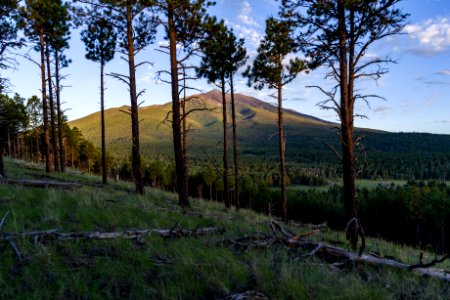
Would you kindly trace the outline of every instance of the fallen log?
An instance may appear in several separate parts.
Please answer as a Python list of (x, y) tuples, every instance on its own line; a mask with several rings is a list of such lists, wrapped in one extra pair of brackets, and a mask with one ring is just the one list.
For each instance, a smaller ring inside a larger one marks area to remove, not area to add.
[(6, 184), (10, 184), (21, 185), (29, 187), (49, 188), (64, 189), (72, 189), (79, 188), (83, 185), (77, 182), (70, 182), (48, 181), (39, 180), (23, 179), (17, 179), (5, 178), (7, 179), (0, 180), (0, 183)]
[(60, 241), (80, 239), (98, 239), (96, 240), (121, 238), (124, 239), (138, 239), (147, 234), (156, 234), (166, 239), (192, 236), (196, 237), (211, 234), (221, 234), (225, 231), (223, 228), (215, 227), (199, 227), (192, 229), (185, 229), (177, 227), (178, 228), (166, 229), (152, 229), (132, 230), (128, 230), (120, 232), (84, 231), (86, 232), (71, 232), (63, 233), (54, 229), (41, 231), (36, 231), (17, 233), (4, 233), (1, 239), (15, 240), (22, 238), (31, 238), (35, 240), (46, 241), (53, 240)]
[(364, 252), (358, 255), (358, 254), (348, 251), (342, 248), (322, 243), (318, 243), (314, 241), (310, 240), (307, 241), (295, 239), (295, 236), (286, 240), (285, 243), (291, 248), (295, 247), (305, 249), (313, 249), (310, 253), (300, 256), (297, 260), (310, 256), (321, 254), (330, 258), (339, 260), (343, 260), (347, 262), (362, 263), (375, 266), (383, 266), (390, 267), (401, 270), (406, 270), (420, 275), (427, 276), (450, 282), (450, 274), (444, 270), (428, 268), (449, 258), (448, 255), (438, 260), (437, 258), (428, 264), (409, 265), (392, 259), (383, 258), (373, 254)]
[[(410, 271), (417, 274), (434, 278), (440, 279), (445, 281), (450, 282), (450, 274), (442, 270), (427, 268), (424, 264), (424, 267), (417, 267), (414, 265), (410, 265), (396, 261), (397, 260), (388, 259), (376, 256), (372, 254), (364, 253), (361, 256), (354, 253), (341, 248), (325, 244), (319, 243), (313, 251), (313, 255), (320, 253), (324, 255), (329, 256), (336, 258), (343, 259), (349, 262), (362, 263), (370, 265), (392, 267), (396, 269)], [(441, 262), (443, 261), (441, 258)]]
[(400, 270), (409, 271), (416, 274), (450, 282), (450, 271), (430, 268), (438, 263), (441, 263), (450, 257), (450, 255), (446, 255), (440, 259), (435, 259), (429, 263), (412, 264), (411, 265), (388, 258), (384, 258), (374, 254), (365, 252), (358, 254), (346, 250), (346, 249), (324, 243), (320, 243), (310, 239), (298, 238), (302, 236), (309, 236), (309, 234), (304, 234), (296, 235), (285, 229), (280, 225), (271, 219), (268, 224), (272, 232), (272, 236), (261, 234), (238, 237), (229, 240), (231, 244), (240, 246), (266, 248), (272, 245), (276, 240), (290, 249), (303, 249), (301, 250), (311, 251), (298, 257), (294, 260), (300, 261), (306, 258), (314, 256), (318, 256), (322, 258), (326, 261), (331, 261), (334, 263), (344, 264), (353, 263), (370, 265), (375, 266), (391, 267)]

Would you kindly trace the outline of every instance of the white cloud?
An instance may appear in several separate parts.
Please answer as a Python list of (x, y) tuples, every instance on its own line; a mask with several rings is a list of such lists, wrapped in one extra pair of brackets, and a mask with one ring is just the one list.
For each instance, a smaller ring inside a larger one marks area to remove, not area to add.
[(257, 48), (262, 38), (261, 34), (256, 30), (252, 28), (246, 27), (248, 26), (243, 26), (239, 24), (232, 24), (233, 28), (236, 29), (239, 38), (244, 38), (248, 46), (250, 46), (250, 51)]
[(436, 55), (445, 51), (450, 47), (450, 20), (446, 18), (439, 17), (434, 19), (429, 19), (423, 22), (409, 25), (405, 26), (405, 31), (411, 39), (419, 41), (419, 46), (412, 49), (414, 53), (421, 55), (431, 56)]
[(435, 74), (439, 75), (450, 76), (450, 70), (443, 70), (435, 72)]
[(240, 14), (236, 17), (244, 24), (250, 26), (254, 26), (259, 28), (260, 26), (251, 16), (252, 7), (248, 1), (243, 1), (242, 4)]

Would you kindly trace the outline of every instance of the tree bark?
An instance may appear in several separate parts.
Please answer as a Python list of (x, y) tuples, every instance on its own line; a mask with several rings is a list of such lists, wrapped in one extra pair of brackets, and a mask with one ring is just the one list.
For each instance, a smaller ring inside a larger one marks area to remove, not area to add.
[(177, 38), (174, 20), (174, 9), (173, 5), (170, 1), (168, 4), (168, 28), (170, 52), (171, 78), (172, 100), (172, 123), (173, 137), (175, 161), (176, 165), (177, 190), (179, 197), (179, 204), (183, 207), (189, 207), (190, 205), (188, 197), (188, 192), (186, 188), (187, 176), (186, 171), (186, 163), (183, 157), (181, 124), (180, 111), (179, 89), (178, 84), (178, 65), (176, 49), (176, 42)]
[(41, 157), (40, 156), (40, 144), (39, 140), (40, 140), (38, 129), (38, 125), (35, 129), (36, 148), (36, 161), (39, 162), (40, 162)]
[(184, 67), (183, 68), (183, 89), (184, 95), (182, 103), (182, 124), (183, 132), (182, 136), (183, 150), (183, 158), (186, 177), (187, 178), (183, 181), (185, 193), (189, 196), (189, 189), (187, 177), (188, 171), (188, 153), (187, 138), (188, 132), (187, 123), (186, 102), (186, 71)]
[(11, 137), (9, 129), (9, 126), (6, 126), (7, 135), (8, 151), (8, 155), (11, 156), (12, 156), (12, 152)]
[(39, 40), (41, 60), (41, 85), (43, 108), (43, 119), (44, 141), (44, 145), (45, 167), (47, 173), (51, 172), (50, 151), (50, 139), (48, 127), (48, 109), (47, 105), (46, 82), (45, 60), (44, 39), (44, 33), (42, 28), (40, 29)]
[(60, 96), (60, 87), (59, 64), (59, 53), (56, 49), (55, 54), (55, 73), (56, 89), (57, 111), (58, 134), (59, 148), (59, 155), (60, 169), (63, 174), (65, 171), (65, 154), (63, 134), (63, 127), (62, 116)]
[(233, 74), (230, 74), (230, 89), (231, 99), (232, 117), (233, 139), (234, 164), (235, 189), (235, 200), (236, 210), (240, 210), (240, 205), (239, 184), (239, 176), (238, 153), (237, 131), (236, 116), (236, 107), (234, 93), (234, 89)]
[[(344, 196), (344, 207), (346, 219), (350, 220), (357, 217), (356, 205), (355, 170), (354, 145), (353, 136), (353, 107), (352, 103), (353, 91), (353, 87), (349, 81), (349, 75), (348, 57), (347, 44), (346, 15), (343, 1), (338, 1), (339, 37), (339, 43), (340, 93), (340, 104), (341, 134), (343, 174)], [(356, 230), (351, 229), (346, 233), (350, 241), (351, 247), (355, 250), (357, 246), (358, 236)]]
[(132, 7), (128, 3), (126, 16), (127, 20), (127, 31), (128, 53), (129, 75), (129, 86), (131, 105), (132, 138), (132, 162), (133, 174), (137, 193), (144, 194), (144, 187), (141, 164), (139, 133), (139, 123), (138, 108), (136, 88), (135, 64), (134, 59), (135, 53), (133, 36), (132, 17)]
[(279, 141), (280, 164), (281, 184), (281, 203), (283, 218), (283, 222), (287, 222), (287, 204), (286, 181), (286, 175), (285, 152), (285, 137), (283, 120), (282, 99), (282, 82), (280, 81), (277, 88), (278, 96), (278, 119)]
[(225, 81), (225, 77), (223, 74), (221, 79), (222, 95), (222, 101), (223, 123), (223, 170), (224, 192), (224, 197), (226, 209), (231, 207), (228, 178), (228, 140), (227, 107), (226, 100)]
[(4, 161), (3, 157), (4, 151), (4, 140), (1, 136), (0, 138), (0, 177), (5, 177), (6, 173), (5, 174)]
[(59, 173), (58, 154), (57, 145), (56, 141), (55, 120), (54, 108), (53, 93), (52, 78), (51, 73), (50, 56), (49, 45), (47, 41), (45, 44), (46, 51), (47, 69), (47, 78), (49, 90), (50, 121), (51, 133), (51, 139), (54, 170)]
[(105, 124), (104, 103), (104, 63), (102, 59), (100, 66), (100, 80), (101, 110), (101, 134), (102, 156), (102, 180), (103, 184), (107, 184), (107, 176), (106, 155), (105, 130)]

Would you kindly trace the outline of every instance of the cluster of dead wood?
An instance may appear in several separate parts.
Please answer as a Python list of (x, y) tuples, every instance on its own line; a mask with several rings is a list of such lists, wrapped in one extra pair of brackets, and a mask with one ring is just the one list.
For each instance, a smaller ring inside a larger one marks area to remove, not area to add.
[[(365, 252), (364, 249), (358, 253), (351, 252), (343, 248), (315, 241), (309, 238), (309, 237), (321, 229), (314, 229), (302, 234), (298, 235), (284, 228), (276, 222), (271, 220), (269, 224), (272, 234), (258, 233), (229, 239), (226, 241), (234, 247), (250, 247), (267, 248), (275, 244), (280, 244), (285, 246), (289, 249), (295, 249), (302, 250), (302, 254), (295, 258), (296, 261), (301, 261), (309, 257), (315, 256), (330, 264), (334, 267), (341, 268), (351, 265), (360, 264), (389, 267), (400, 270), (406, 270), (421, 275), (439, 279), (450, 282), (450, 274), (447, 270), (431, 268), (437, 264), (441, 263), (450, 257), (450, 255), (446, 255), (441, 258), (437, 258), (427, 263), (423, 263), (421, 258), (419, 263), (415, 264), (407, 264), (389, 258), (385, 258), (373, 253)], [(321, 224), (320, 228), (324, 228)]]
[(165, 239), (170, 239), (184, 237), (197, 237), (212, 234), (223, 234), (225, 229), (218, 227), (196, 227), (192, 229), (185, 229), (177, 222), (173, 227), (168, 229), (160, 228), (138, 229), (134, 229), (123, 231), (112, 232), (96, 231), (70, 232), (61, 232), (55, 229), (39, 231), (32, 231), (17, 233), (7, 233), (2, 231), (3, 226), (8, 215), (8, 211), (0, 221), (0, 243), (7, 242), (20, 261), (22, 259), (22, 255), (16, 243), (19, 239), (31, 239), (35, 244), (42, 243), (48, 243), (54, 241), (81, 240), (96, 240), (119, 239), (133, 239), (140, 243), (142, 238), (145, 235), (155, 234)]
[[(302, 250), (300, 255), (295, 258), (296, 261), (301, 261), (309, 257), (317, 257), (330, 264), (335, 268), (342, 268), (349, 265), (360, 264), (389, 267), (401, 270), (406, 270), (420, 275), (427, 276), (450, 282), (450, 273), (442, 269), (430, 268), (449, 258), (449, 254), (424, 264), (421, 258), (419, 263), (411, 265), (362, 250), (358, 253), (351, 252), (343, 248), (312, 240), (311, 236), (325, 227), (325, 225), (313, 226), (311, 230), (302, 234), (295, 234), (274, 221), (270, 219), (269, 224), (272, 234), (260, 233), (227, 239), (224, 241), (234, 247), (243, 248), (253, 247), (260, 248), (267, 248), (275, 244), (285, 245), (289, 249), (295, 249)], [(165, 239), (184, 237), (195, 237), (213, 234), (223, 234), (225, 230), (219, 227), (198, 227), (191, 229), (183, 229), (179, 223), (169, 229), (154, 228), (111, 232), (94, 231), (74, 232), (61, 232), (55, 229), (50, 230), (15, 233), (8, 233), (1, 231), (9, 213), (7, 212), (0, 221), (0, 243), (7, 243), (16, 255), (18, 259), (22, 261), (22, 255), (16, 243), (19, 239), (31, 239), (35, 244), (56, 241), (79, 240), (134, 239), (139, 243), (144, 235), (155, 234)]]

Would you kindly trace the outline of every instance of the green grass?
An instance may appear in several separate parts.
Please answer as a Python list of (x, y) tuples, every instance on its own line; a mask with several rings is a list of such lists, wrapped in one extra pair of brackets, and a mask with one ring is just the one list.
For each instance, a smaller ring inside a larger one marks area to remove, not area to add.
[[(16, 232), (36, 230), (55, 229), (62, 231), (89, 231), (93, 230), (116, 231), (154, 227), (169, 228), (178, 222), (185, 228), (199, 226), (220, 226), (226, 229), (225, 235), (165, 240), (155, 235), (144, 236), (142, 245), (130, 240), (86, 241), (80, 240), (41, 243), (23, 239), (17, 245), (25, 258), (24, 263), (18, 263), (10, 247), (4, 244), (0, 245), (0, 299), (220, 299), (233, 293), (254, 290), (263, 293), (272, 299), (448, 299), (448, 285), (438, 281), (419, 277), (413, 274), (382, 268), (363, 266), (354, 266), (342, 271), (335, 271), (317, 257), (298, 262), (294, 259), (303, 253), (275, 245), (267, 249), (235, 249), (222, 242), (228, 238), (256, 232), (269, 232), (267, 217), (248, 210), (241, 210), (238, 214), (233, 210), (223, 210), (223, 204), (193, 199), (191, 211), (204, 213), (203, 217), (181, 214), (174, 194), (148, 189), (145, 197), (132, 194), (133, 187), (126, 183), (112, 183), (106, 187), (96, 186), (101, 180), (97, 177), (74, 173), (45, 175), (40, 166), (18, 161), (7, 160), (7, 173), (14, 178), (44, 178), (50, 180), (79, 181), (83, 183), (83, 188), (71, 191), (22, 187), (15, 185), (0, 185), (0, 214), (11, 212), (2, 232)], [(415, 249), (372, 239), (368, 239), (368, 251), (374, 251), (378, 247), (382, 255), (388, 255), (405, 262), (416, 263), (420, 252)], [(316, 240), (346, 245), (343, 233), (329, 230), (314, 235)], [(290, 226), (291, 230), (299, 232), (305, 230)], [(430, 254), (425, 254), (425, 260), (435, 257)], [(161, 259), (166, 259), (170, 264), (160, 264)], [(449, 263), (443, 263), (442, 268), (450, 268)]]

